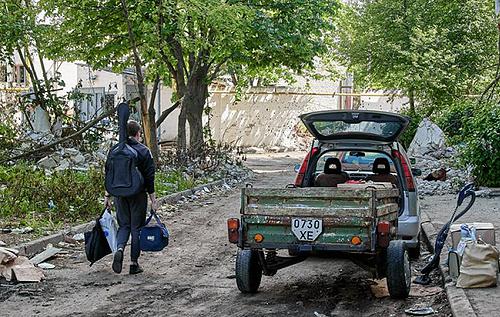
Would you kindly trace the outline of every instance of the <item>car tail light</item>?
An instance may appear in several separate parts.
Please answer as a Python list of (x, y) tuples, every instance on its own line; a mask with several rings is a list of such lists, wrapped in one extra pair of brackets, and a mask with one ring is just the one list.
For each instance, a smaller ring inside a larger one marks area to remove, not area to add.
[(397, 150), (393, 150), (392, 152), (393, 156), (397, 158), (401, 163), (402, 168), (407, 187), (408, 190), (413, 192), (414, 190), (415, 192), (415, 185), (412, 174), (410, 166), (408, 162), (404, 156), (403, 157), (402, 153)]
[(390, 222), (386, 221), (382, 221), (378, 223), (377, 228), (377, 244), (381, 247), (389, 247), (390, 237), (391, 226)]
[(228, 234), (229, 242), (234, 243), (238, 243), (239, 237), (239, 228), (240, 224), (239, 219), (235, 218), (231, 218), (227, 220)]
[(302, 186), (302, 184), (308, 165), (310, 158), (311, 158), (319, 151), (319, 147), (313, 147), (309, 153), (308, 152), (302, 163), (296, 177), (294, 184), (298, 187)]

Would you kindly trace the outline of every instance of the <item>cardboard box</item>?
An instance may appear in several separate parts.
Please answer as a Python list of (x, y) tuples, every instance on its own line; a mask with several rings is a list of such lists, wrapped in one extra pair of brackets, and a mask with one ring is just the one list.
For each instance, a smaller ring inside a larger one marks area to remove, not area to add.
[[(467, 225), (476, 227), (477, 238), (480, 238), (486, 243), (496, 246), (495, 229), (492, 223), (467, 223)], [(452, 224), (450, 228), (452, 244), (455, 250), (461, 238), (460, 226), (463, 224)]]

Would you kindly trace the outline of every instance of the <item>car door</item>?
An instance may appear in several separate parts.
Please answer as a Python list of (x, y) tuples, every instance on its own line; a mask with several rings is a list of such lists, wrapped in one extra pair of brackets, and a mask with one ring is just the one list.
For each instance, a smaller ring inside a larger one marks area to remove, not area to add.
[(410, 118), (400, 115), (386, 112), (362, 110), (335, 110), (333, 111), (326, 111), (314, 112), (301, 115), (300, 118), (312, 135), (318, 140), (323, 142), (328, 141), (335, 141), (335, 143), (350, 142), (354, 140), (362, 140), (380, 144), (380, 143), (387, 144), (394, 143), (408, 125)]

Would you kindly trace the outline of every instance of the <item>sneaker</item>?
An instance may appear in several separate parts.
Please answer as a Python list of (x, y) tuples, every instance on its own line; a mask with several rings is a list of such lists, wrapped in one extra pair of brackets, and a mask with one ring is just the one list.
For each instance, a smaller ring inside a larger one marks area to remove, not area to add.
[(114, 272), (119, 274), (122, 270), (123, 258), (123, 251), (122, 249), (118, 249), (115, 253), (113, 259), (112, 268)]
[(137, 264), (131, 264), (130, 267), (129, 274), (138, 274), (143, 272), (143, 269)]

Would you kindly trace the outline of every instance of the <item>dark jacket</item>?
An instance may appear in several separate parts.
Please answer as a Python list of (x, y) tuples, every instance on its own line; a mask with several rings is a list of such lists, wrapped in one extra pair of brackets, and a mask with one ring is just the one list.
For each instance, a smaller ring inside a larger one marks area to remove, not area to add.
[(136, 150), (138, 154), (138, 169), (142, 174), (144, 178), (144, 182), (145, 190), (150, 194), (154, 193), (155, 191), (154, 183), (155, 179), (155, 164), (152, 155), (150, 151), (146, 146), (132, 138), (128, 138), (128, 144)]

